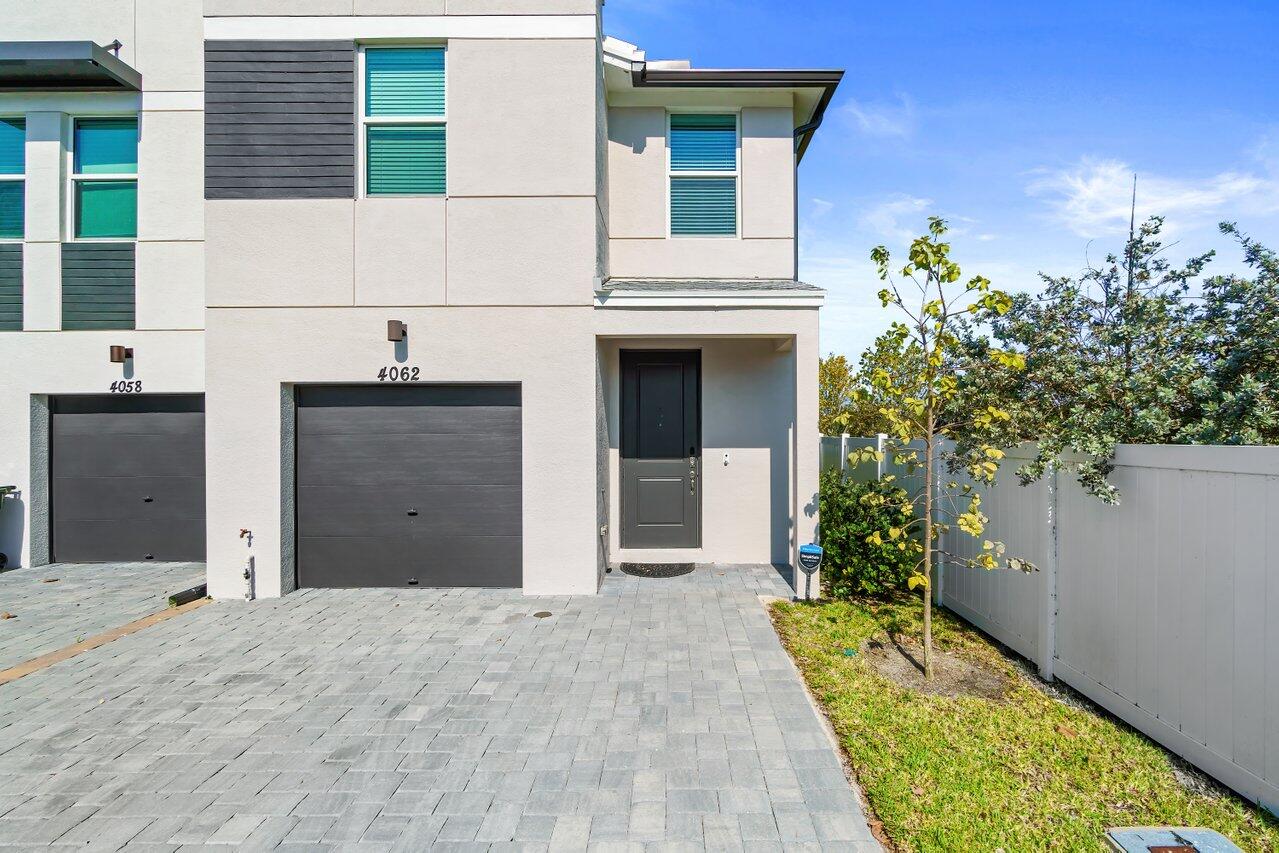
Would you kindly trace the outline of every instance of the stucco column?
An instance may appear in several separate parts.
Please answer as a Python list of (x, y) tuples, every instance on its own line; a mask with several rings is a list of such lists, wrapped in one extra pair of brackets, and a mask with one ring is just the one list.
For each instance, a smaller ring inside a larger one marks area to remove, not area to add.
[[(804, 587), (802, 574), (798, 569), (798, 549), (800, 545), (816, 541), (818, 522), (818, 503), (820, 462), (819, 453), (820, 433), (818, 423), (818, 373), (820, 353), (818, 313), (814, 311), (804, 320), (802, 328), (795, 335), (794, 360), (796, 373), (795, 428), (795, 510), (795, 540), (792, 544), (792, 564), (795, 568), (797, 593), (802, 595)], [(811, 582), (812, 597), (817, 597), (820, 586), (820, 572), (813, 575)]]
[(61, 275), (62, 199), (65, 177), (65, 150), (66, 114), (48, 111), (26, 113), (25, 236), (23, 256), (24, 304), (24, 329), (29, 330), (57, 330), (61, 328)]

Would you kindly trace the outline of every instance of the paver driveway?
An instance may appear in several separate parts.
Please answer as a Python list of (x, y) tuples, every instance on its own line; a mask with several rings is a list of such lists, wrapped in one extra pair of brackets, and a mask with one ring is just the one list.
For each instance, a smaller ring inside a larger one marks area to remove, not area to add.
[(777, 848), (878, 849), (796, 674), (773, 632), (757, 595), (790, 592), (770, 567), (700, 568), (693, 575), (665, 581), (609, 575), (600, 596), (531, 598), (498, 590), (306, 591), (278, 600), (215, 603), (0, 687), (0, 843), (165, 849), (210, 844), (282, 849), (573, 848)]
[(136, 563), (58, 564), (0, 572), (0, 611), (12, 613), (16, 618), (0, 621), (0, 669), (4, 669), (165, 609), (169, 595), (195, 586), (205, 581), (205, 568), (203, 563)]

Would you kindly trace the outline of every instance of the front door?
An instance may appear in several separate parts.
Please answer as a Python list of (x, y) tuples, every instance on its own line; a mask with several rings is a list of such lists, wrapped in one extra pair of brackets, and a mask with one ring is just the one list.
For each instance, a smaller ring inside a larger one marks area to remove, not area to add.
[(621, 354), (621, 481), (622, 515), (621, 546), (627, 548), (694, 548), (700, 546), (700, 478), (701, 456), (700, 412), (700, 351), (623, 350)]

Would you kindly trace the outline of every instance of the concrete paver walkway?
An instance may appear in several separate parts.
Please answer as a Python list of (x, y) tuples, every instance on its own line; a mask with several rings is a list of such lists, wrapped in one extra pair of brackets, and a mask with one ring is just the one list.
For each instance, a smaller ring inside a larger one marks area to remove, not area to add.
[(315, 590), (251, 603), (220, 601), (0, 687), (0, 844), (167, 850), (215, 844), (246, 849), (719, 849), (878, 850), (836, 757), (757, 596), (790, 591), (770, 567), (701, 567), (692, 575), (663, 581), (609, 575), (600, 596), (534, 598), (499, 590)]
[(141, 563), (55, 564), (0, 573), (0, 612), (11, 612), (15, 618), (0, 620), (0, 669), (4, 669), (165, 609), (168, 595), (204, 583), (205, 569), (202, 563)]

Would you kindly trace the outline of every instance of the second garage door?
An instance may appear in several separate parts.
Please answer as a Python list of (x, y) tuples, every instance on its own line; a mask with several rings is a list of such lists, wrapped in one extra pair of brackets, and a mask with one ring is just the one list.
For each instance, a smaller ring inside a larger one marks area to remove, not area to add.
[(521, 411), (518, 385), (448, 385), (444, 386), (320, 386), (299, 388), (297, 420), (297, 504), (298, 582), (301, 587), (360, 587), (453, 586), (514, 587), (522, 586)]
[(203, 561), (205, 557), (205, 496), (204, 401), (201, 395), (60, 396), (51, 399), (51, 444), (52, 558), (58, 562), (155, 561)]

